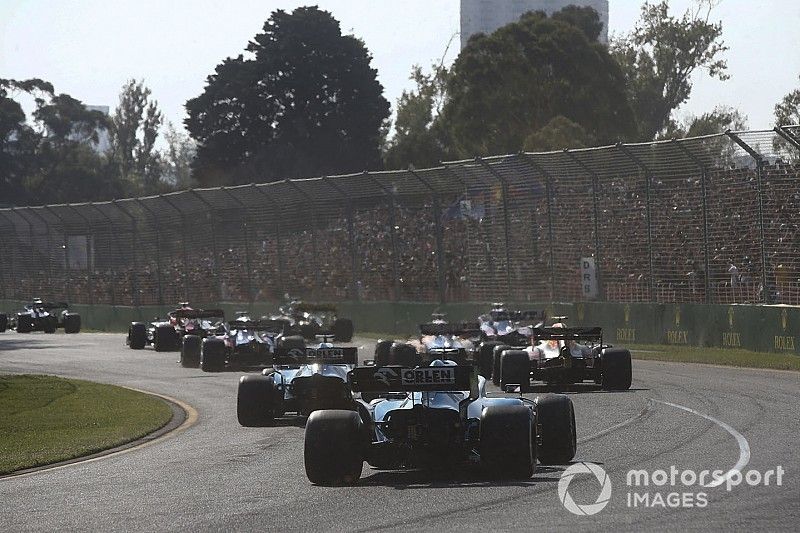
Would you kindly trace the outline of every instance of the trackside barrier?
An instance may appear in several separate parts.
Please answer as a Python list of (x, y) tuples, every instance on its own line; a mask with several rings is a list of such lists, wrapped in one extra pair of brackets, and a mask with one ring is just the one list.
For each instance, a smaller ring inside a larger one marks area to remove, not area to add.
[[(609, 343), (622, 346), (637, 344), (662, 344), (730, 348), (800, 355), (800, 307), (781, 306), (621, 303), (581, 302), (577, 303), (508, 303), (510, 308), (545, 309), (549, 315), (567, 315), (570, 325), (598, 325), (604, 329), (604, 337)], [(415, 334), (419, 324), (428, 321), (432, 312), (445, 312), (450, 320), (473, 320), (488, 309), (489, 303), (434, 304), (403, 302), (345, 302), (337, 302), (340, 316), (353, 318), (357, 332), (392, 333), (400, 338)], [(78, 304), (70, 308), (81, 314), (83, 329), (116, 332), (126, 331), (130, 321), (148, 321), (157, 316), (163, 317), (172, 308), (153, 306), (134, 307)], [(230, 318), (237, 311), (248, 311), (255, 317), (271, 314), (279, 302), (261, 302), (251, 305), (223, 302), (206, 306), (223, 308)], [(0, 299), (0, 311), (9, 313), (21, 308), (24, 302)]]

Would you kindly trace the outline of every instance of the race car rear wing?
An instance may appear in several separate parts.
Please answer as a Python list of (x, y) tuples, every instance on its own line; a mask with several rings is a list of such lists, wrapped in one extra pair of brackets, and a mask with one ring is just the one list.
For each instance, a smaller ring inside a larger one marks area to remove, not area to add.
[(65, 302), (44, 302), (40, 304), (33, 304), (34, 306), (38, 306), (48, 311), (55, 309), (65, 309), (69, 308), (69, 304)]
[(480, 325), (476, 322), (462, 322), (460, 323), (430, 323), (420, 324), (419, 328), (421, 335), (452, 335), (464, 337), (479, 337), (481, 334)]
[(501, 311), (491, 311), (489, 314), (493, 321), (501, 321), (530, 322), (534, 323), (543, 322), (546, 317), (546, 313), (544, 310), (508, 311), (505, 310)]
[(206, 310), (192, 309), (178, 309), (170, 313), (174, 318), (183, 319), (203, 319), (220, 318), (224, 319), (224, 311), (220, 309), (210, 309)]
[(602, 344), (602, 328), (598, 327), (575, 327), (565, 328), (543, 327), (541, 328), (532, 328), (532, 336), (539, 340), (579, 340), (594, 341)]
[(472, 398), (478, 398), (478, 386), (477, 369), (472, 366), (429, 366), (413, 368), (406, 368), (398, 366), (368, 366), (355, 368), (348, 373), (348, 381), (352, 390), (358, 392), (388, 393), (393, 392), (456, 392), (469, 391)]
[(301, 302), (294, 306), (294, 310), (300, 312), (336, 312), (337, 308), (335, 305), (329, 304), (321, 304), (305, 303)]
[(287, 353), (275, 356), (274, 363), (278, 365), (302, 365), (313, 364), (346, 365), (356, 365), (358, 362), (357, 347), (331, 347), (329, 348), (307, 348), (303, 351), (299, 350), (291, 350)]
[(233, 330), (264, 331), (278, 334), (279, 333), (283, 333), (287, 324), (285, 321), (277, 320), (237, 320), (228, 322), (228, 327)]

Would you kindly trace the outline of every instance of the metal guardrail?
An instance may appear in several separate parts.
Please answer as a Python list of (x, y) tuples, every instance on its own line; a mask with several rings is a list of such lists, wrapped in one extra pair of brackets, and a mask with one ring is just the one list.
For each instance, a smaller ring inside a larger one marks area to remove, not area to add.
[[(797, 303), (800, 271), (800, 125), (771, 130), (738, 132), (679, 140), (543, 153), (524, 153), (450, 162), (431, 169), (377, 172), (195, 190), (105, 202), (0, 209), (0, 297), (7, 299), (64, 299), (74, 303), (129, 305), (274, 300), (288, 293), (316, 300), (489, 301), (575, 301), (586, 300), (718, 303)], [(594, 268), (582, 269), (583, 258), (594, 259)]]

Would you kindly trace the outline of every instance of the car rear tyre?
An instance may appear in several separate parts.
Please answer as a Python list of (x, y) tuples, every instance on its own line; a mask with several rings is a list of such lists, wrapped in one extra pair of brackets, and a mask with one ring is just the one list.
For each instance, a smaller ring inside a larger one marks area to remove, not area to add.
[(42, 319), (42, 329), (45, 333), (50, 334), (54, 334), (58, 326), (58, 320), (56, 316), (50, 315)]
[(376, 366), (386, 366), (390, 364), (391, 348), (394, 343), (392, 340), (379, 340), (376, 344), (374, 357), (374, 361)]
[(268, 427), (273, 425), (278, 405), (282, 400), (276, 387), (273, 376), (255, 375), (247, 375), (241, 377), (239, 382), (237, 400), (237, 417), (240, 424), (245, 427)]
[(413, 368), (419, 364), (419, 357), (415, 347), (409, 344), (403, 343), (393, 343), (390, 349), (389, 364), (394, 365), (399, 365), (408, 368)]
[(354, 332), (354, 325), (351, 319), (337, 318), (334, 323), (332, 329), (335, 341), (340, 342), (351, 342)]
[(167, 351), (171, 351), (175, 349), (177, 344), (177, 333), (172, 325), (160, 325), (155, 328), (153, 344), (155, 351), (160, 352)]
[(30, 333), (33, 329), (33, 320), (31, 316), (26, 314), (17, 314), (17, 322), (16, 331), (19, 333)]
[(181, 350), (180, 362), (181, 366), (188, 368), (198, 368), (200, 364), (201, 348), (201, 338), (196, 335), (186, 335), (183, 339)]
[(632, 381), (632, 374), (631, 355), (629, 351), (624, 349), (607, 349), (602, 353), (601, 360), (601, 387), (605, 390), (626, 390), (630, 389)]
[(280, 355), (284, 357), (294, 357), (299, 363), (305, 356), (305, 351), (306, 345), (305, 340), (302, 336), (296, 335), (280, 338), (279, 345)]
[(501, 377), (500, 381), (501, 389), (505, 390), (508, 385), (519, 385), (522, 391), (530, 387), (530, 360), (528, 352), (521, 350), (503, 350), (501, 357)]
[(494, 364), (493, 357), (493, 351), (495, 347), (501, 345), (502, 343), (498, 341), (486, 341), (480, 346), (478, 359), (479, 367), (479, 373), (487, 379), (492, 377)]
[(533, 475), (536, 458), (536, 443), (533, 413), (529, 407), (518, 404), (514, 405), (489, 405), (482, 411), (480, 427), (480, 455), (482, 464), (490, 476), (509, 479), (527, 479)]
[(507, 345), (501, 344), (502, 345), (495, 346), (493, 350), (493, 360), (492, 383), (497, 386), (500, 386), (501, 378), (501, 356), (503, 351), (511, 349), (511, 347)]
[(81, 326), (81, 318), (79, 314), (75, 313), (67, 313), (63, 315), (63, 326), (65, 334), (76, 334), (80, 332)]
[(572, 401), (566, 396), (558, 394), (550, 394), (537, 398), (536, 421), (540, 436), (540, 444), (538, 449), (539, 461), (543, 464), (565, 464), (571, 461), (576, 453), (576, 435), (574, 409)]
[(0, 314), (0, 333), (5, 332), (8, 326), (8, 318), (6, 314)]
[(307, 477), (313, 483), (319, 485), (351, 485), (357, 483), (360, 477), (363, 465), (364, 432), (361, 418), (357, 412), (345, 410), (319, 410), (311, 413), (306, 424), (304, 450), (304, 460)]
[(201, 348), (200, 362), (199, 365), (201, 369), (206, 372), (220, 372), (224, 370), (225, 366), (226, 347), (223, 339), (213, 338), (208, 338), (203, 340)]
[(128, 338), (128, 342), (131, 349), (139, 350), (145, 347), (147, 340), (146, 324), (139, 322), (133, 322), (129, 327)]

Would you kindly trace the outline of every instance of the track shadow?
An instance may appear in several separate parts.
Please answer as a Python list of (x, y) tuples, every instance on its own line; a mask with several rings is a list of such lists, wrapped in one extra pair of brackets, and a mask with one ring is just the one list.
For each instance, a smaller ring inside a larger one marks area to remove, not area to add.
[[(65, 347), (63, 341), (59, 342), (62, 337), (55, 337), (54, 334), (37, 333), (27, 334), (23, 337), (13, 336), (15, 337), (4, 337), (5, 333), (0, 334), (0, 352), (6, 351), (50, 349)], [(69, 343), (69, 348), (79, 348), (87, 345)]]
[(493, 478), (476, 466), (468, 467), (428, 470), (417, 469), (409, 470), (373, 471), (374, 473), (363, 478), (359, 481), (359, 485), (370, 486), (381, 486), (390, 487), (400, 490), (428, 488), (490, 487), (525, 487), (534, 486), (538, 483), (547, 483), (558, 482), (560, 475), (564, 468), (557, 466), (549, 466), (537, 465), (534, 476), (530, 478), (513, 480)]

